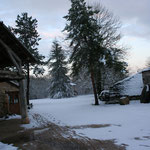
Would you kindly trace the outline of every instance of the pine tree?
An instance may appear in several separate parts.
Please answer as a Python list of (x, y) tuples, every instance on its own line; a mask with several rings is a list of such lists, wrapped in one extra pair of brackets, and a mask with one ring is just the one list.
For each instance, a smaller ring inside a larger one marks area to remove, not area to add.
[(32, 16), (30, 16), (29, 18), (28, 13), (22, 13), (22, 14), (17, 16), (16, 23), (16, 27), (14, 28), (12, 28), (13, 33), (18, 37), (19, 41), (21, 41), (21, 42), (33, 55), (39, 62), (43, 59), (43, 56), (39, 54), (37, 46), (40, 44), (38, 42), (42, 39), (39, 36), (37, 29), (37, 22), (38, 22), (37, 20), (32, 18)]
[[(15, 28), (11, 28), (12, 32), (16, 35), (19, 40), (31, 53), (37, 60), (37, 64), (33, 64), (31, 64), (32, 66), (34, 65), (34, 69), (32, 73), (39, 72), (39, 67), (37, 66), (43, 63), (41, 62), (44, 57), (45, 56), (40, 55), (38, 51), (37, 46), (40, 44), (38, 43), (41, 38), (39, 38), (39, 35), (37, 31), (37, 20), (32, 18), (32, 15), (30, 18), (27, 13), (22, 13), (22, 14), (17, 16), (16, 22), (16, 26)], [(25, 69), (27, 72), (27, 104), (29, 104), (29, 92), (30, 74), (30, 70), (33, 69), (33, 68), (30, 67), (30, 64), (27, 64), (26, 63)], [(40, 73), (43, 73), (43, 69), (42, 72)]]
[(73, 75), (77, 75), (81, 69), (86, 68), (87, 68), (91, 76), (92, 85), (95, 98), (95, 105), (99, 105), (98, 101), (96, 87), (95, 80), (96, 76), (95, 75), (96, 72), (95, 67), (99, 65), (99, 61), (103, 56), (104, 50), (102, 46), (101, 47), (101, 42), (102, 40), (99, 34), (100, 27), (98, 25), (96, 20), (93, 16), (98, 13), (97, 11), (93, 11), (91, 7), (87, 6), (85, 1), (83, 0), (71, 0), (72, 4), (67, 16), (63, 17), (68, 21), (64, 30), (68, 32), (68, 36), (67, 39), (71, 40), (70, 45), (71, 46), (73, 50), (70, 59), (70, 61), (72, 64)]
[(58, 98), (71, 97), (73, 96), (73, 92), (72, 88), (70, 84), (70, 80), (68, 76), (67, 75), (67, 71), (68, 73), (67, 66), (66, 68), (67, 62), (65, 60), (66, 58), (64, 54), (63, 50), (59, 43), (56, 41), (54, 41), (53, 44), (49, 60), (48, 61), (48, 66), (50, 70), (49, 73), (51, 77), (50, 93), (50, 97), (53, 98)]

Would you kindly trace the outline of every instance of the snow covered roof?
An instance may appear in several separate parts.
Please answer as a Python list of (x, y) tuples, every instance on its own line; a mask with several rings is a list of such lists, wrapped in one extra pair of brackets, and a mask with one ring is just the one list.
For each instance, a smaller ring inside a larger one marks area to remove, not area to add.
[(150, 71), (150, 66), (149, 68), (144, 69), (140, 72), (143, 72)]
[(116, 88), (120, 89), (120, 94), (123, 95), (127, 95), (132, 96), (141, 95), (141, 94), (143, 87), (142, 73), (141, 72), (136, 74), (135, 74), (120, 81), (115, 84), (114, 87), (118, 87)]

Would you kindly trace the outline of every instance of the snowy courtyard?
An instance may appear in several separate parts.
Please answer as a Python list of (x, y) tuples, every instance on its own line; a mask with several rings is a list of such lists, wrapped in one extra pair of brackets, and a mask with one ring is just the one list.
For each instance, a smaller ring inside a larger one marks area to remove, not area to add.
[(72, 98), (62, 99), (46, 99), (32, 100), (31, 103), (33, 103), (33, 109), (29, 110), (29, 115), (31, 122), (29, 125), (25, 125), (26, 128), (38, 127), (40, 125), (31, 117), (35, 114), (39, 114), (45, 119), (54, 123), (58, 125), (65, 126), (70, 126), (74, 130), (75, 130), (77, 134), (88, 137), (92, 139), (109, 140), (115, 140), (116, 144), (121, 145), (125, 145), (127, 150), (150, 150), (150, 120), (149, 116), (150, 112), (150, 104), (142, 104), (138, 101), (131, 101), (129, 105), (122, 106), (118, 104), (111, 105), (107, 105), (101, 102), (99, 106), (93, 105), (94, 101), (93, 95), (86, 95), (84, 96), (80, 96)]
[(139, 1), (131, 0), (122, 1), (116, 0), (57, 0), (53, 1), (48, 0), (44, 1), (36, 0), (2, 0), (1, 4), (0, 19), (0, 150), (150, 150), (150, 53), (149, 49), (150, 45), (150, 27), (150, 0)]

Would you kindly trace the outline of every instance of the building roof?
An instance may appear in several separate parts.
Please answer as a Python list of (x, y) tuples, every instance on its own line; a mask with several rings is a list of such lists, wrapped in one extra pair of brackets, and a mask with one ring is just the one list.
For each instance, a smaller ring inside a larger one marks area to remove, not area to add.
[[(3, 23), (4, 22), (0, 22), (0, 40), (2, 40), (10, 49), (11, 47), (11, 49), (22, 61), (22, 65), (28, 62), (31, 63), (36, 63), (37, 61), (34, 57), (23, 45), (14, 35)], [(13, 66), (13, 64), (8, 56), (7, 52), (6, 52), (4, 47), (1, 43), (0, 46), (0, 67), (3, 68), (9, 66)]]
[(16, 72), (8, 71), (4, 70), (0, 70), (0, 82), (4, 81), (2, 82), (6, 81), (15, 80), (21, 80), (26, 76), (22, 75), (24, 74), (20, 75)]
[(150, 66), (149, 68), (144, 69), (140, 72), (144, 73), (142, 72), (146, 72), (150, 71)]
[(141, 94), (143, 87), (142, 73), (140, 72), (138, 73), (137, 73), (120, 81), (116, 83), (113, 87), (113, 89), (115, 89), (119, 90), (119, 91), (121, 95), (136, 96)]

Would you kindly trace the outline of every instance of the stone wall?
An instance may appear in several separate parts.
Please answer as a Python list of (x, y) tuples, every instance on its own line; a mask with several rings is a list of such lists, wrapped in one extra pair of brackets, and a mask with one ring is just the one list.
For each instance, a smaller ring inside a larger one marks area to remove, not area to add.
[(144, 85), (149, 84), (150, 84), (150, 70), (148, 71), (143, 71), (142, 74), (143, 81)]

